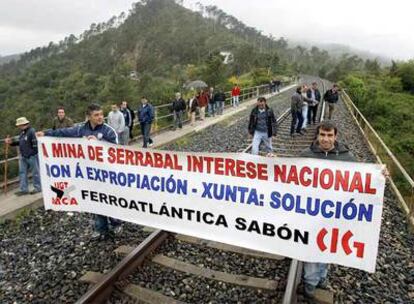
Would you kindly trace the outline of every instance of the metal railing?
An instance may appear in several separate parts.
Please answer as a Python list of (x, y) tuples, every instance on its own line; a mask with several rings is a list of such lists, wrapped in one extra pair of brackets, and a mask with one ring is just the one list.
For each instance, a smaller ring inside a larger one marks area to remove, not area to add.
[(376, 157), (379, 163), (386, 164), (390, 176), (389, 180), (392, 188), (402, 205), (402, 206), (409, 217), (413, 226), (414, 224), (414, 181), (407, 172), (392, 152), (387, 146), (364, 116), (356, 106), (346, 92), (347, 91), (342, 90), (342, 98), (367, 141), (371, 150)]
[[(174, 122), (173, 120), (174, 116), (170, 109), (171, 104), (169, 103), (154, 107), (155, 111), (155, 118), (151, 132), (156, 133), (173, 127)], [(268, 84), (258, 86), (246, 88), (242, 88), (240, 93), (239, 102), (241, 103), (255, 97), (257, 97), (260, 95), (270, 93), (270, 88)], [(231, 92), (225, 92), (226, 98), (224, 105), (225, 108), (231, 107)], [(186, 115), (184, 120), (182, 121), (187, 124), (190, 120)]]
[[(1, 181), (0, 186), (2, 189), (6, 189), (7, 185), (18, 183), (17, 172), (18, 160), (19, 158), (18, 153), (18, 149), (13, 149), (11, 152), (9, 148), (9, 155), (4, 154), (0, 160), (0, 175)], [(173, 127), (174, 123), (174, 114), (170, 111), (171, 103), (159, 105), (154, 107), (154, 120), (151, 131), (153, 134), (167, 130)], [(239, 98), (239, 102), (241, 103), (264, 94), (270, 93), (270, 88), (269, 84), (262, 85), (253, 87), (243, 88), (241, 90)], [(231, 107), (231, 91), (224, 92), (226, 97), (224, 104), (225, 108)], [(0, 139), (0, 151), (6, 151), (4, 139)], [(133, 139), (136, 140), (141, 137), (140, 130), (136, 127), (134, 133), (137, 134)], [(188, 123), (189, 119), (186, 114), (184, 116), (183, 123)], [(4, 178), (7, 166), (9, 169), (7, 179)], [(138, 124), (137, 118), (134, 122), (136, 126)], [(137, 111), (134, 111), (137, 117)], [(12, 157), (9, 157), (11, 153)], [(287, 86), (289, 83), (286, 83)]]

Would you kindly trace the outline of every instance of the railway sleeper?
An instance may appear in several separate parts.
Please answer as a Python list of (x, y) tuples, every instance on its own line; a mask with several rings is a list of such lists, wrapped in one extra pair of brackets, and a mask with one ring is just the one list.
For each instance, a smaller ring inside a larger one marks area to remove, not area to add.
[[(253, 257), (258, 258), (263, 258), (275, 260), (281, 260), (285, 259), (285, 257), (273, 254), (268, 253), (235, 246), (213, 241), (205, 240), (189, 236), (181, 235), (176, 235), (175, 238), (179, 241), (192, 244), (205, 246), (211, 248), (244, 255)], [(121, 255), (126, 255), (130, 253), (135, 248), (131, 246), (121, 246), (115, 249), (115, 253)], [(145, 230), (149, 228), (144, 228)]]
[[(135, 284), (127, 284), (121, 287), (117, 286), (121, 292), (129, 297), (134, 300), (140, 303), (151, 304), (155, 303), (164, 304), (185, 304), (185, 302), (178, 301), (170, 297), (164, 295), (160, 293), (154, 291), (150, 289), (144, 288)], [(80, 278), (80, 281), (91, 284), (97, 284), (104, 276), (104, 274), (97, 272), (88, 272)]]

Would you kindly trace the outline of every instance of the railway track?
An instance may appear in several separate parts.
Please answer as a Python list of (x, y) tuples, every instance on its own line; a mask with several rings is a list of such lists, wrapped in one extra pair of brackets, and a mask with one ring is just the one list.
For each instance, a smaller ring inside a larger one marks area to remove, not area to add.
[[(153, 290), (131, 283), (133, 275), (144, 262), (152, 264), (175, 271), (217, 282), (221, 284), (271, 292), (275, 294), (274, 303), (297, 303), (296, 290), (301, 278), (302, 268), (302, 262), (295, 260), (288, 260), (283, 257), (215, 242), (204, 240), (182, 235), (177, 235), (161, 230), (155, 230), (141, 243), (137, 247), (121, 246), (115, 252), (119, 255), (124, 257), (118, 265), (109, 272), (105, 274), (89, 272), (80, 279), (94, 285), (78, 300), (78, 304), (91, 303), (102, 303), (116, 292), (120, 298), (126, 296), (131, 302), (154, 303), (186, 303), (175, 298), (173, 293), (170, 297)], [(167, 242), (179, 242), (200, 248), (207, 247), (211, 249), (241, 256), (245, 256), (255, 259), (259, 265), (261, 260), (267, 260), (281, 265), (280, 269), (279, 280), (257, 277), (212, 269), (203, 265), (197, 265), (186, 262), (185, 258), (167, 255), (160, 248)], [(278, 156), (289, 157), (295, 157), (314, 140), (316, 125), (309, 125), (305, 134), (295, 137), (290, 137), (290, 109), (286, 109), (278, 119), (279, 132), (273, 144), (274, 150)], [(245, 146), (240, 152), (248, 153), (251, 148), (251, 144), (246, 142)], [(320, 105), (318, 116), (323, 118), (324, 104)], [(324, 83), (320, 80), (322, 92), (325, 91)]]
[[(86, 270), (99, 271), (103, 274), (91, 273), (83, 279), (94, 284), (103, 281), (99, 297), (89, 302), (104, 303), (109, 296), (109, 303), (136, 303), (137, 293), (140, 302), (155, 303), (281, 303), (285, 295), (293, 295), (297, 282), (295, 278), (300, 278), (300, 262), (287, 259), (277, 259), (236, 248), (231, 249), (225, 245), (203, 240), (197, 240), (182, 236), (168, 235), (160, 244), (149, 242), (142, 244), (130, 264), (126, 263), (121, 267), (116, 265), (135, 248), (120, 245), (138, 246), (150, 234), (140, 226), (130, 223), (124, 223), (124, 232), (115, 238), (97, 241), (91, 240), (91, 216), (87, 214), (68, 215), (37, 208), (13, 222), (1, 223), (0, 260), (0, 303), (74, 303), (87, 291), (88, 285), (79, 281)], [(376, 272), (372, 274), (355, 269), (332, 265), (329, 276), (330, 286), (335, 292), (335, 303), (411, 303), (413, 299), (413, 265), (412, 261), (414, 242), (404, 211), (398, 207), (401, 202), (388, 184), (386, 189)], [(248, 147), (246, 110), (237, 116), (192, 135), (191, 139), (169, 144), (165, 149), (170, 151), (219, 152), (237, 152), (244, 142), (244, 148)], [(381, 147), (380, 139), (373, 139), (373, 133), (361, 121), (366, 119), (361, 115), (353, 116), (359, 109), (350, 108), (343, 98), (339, 103), (334, 119), (340, 130), (339, 139), (348, 145), (359, 161), (373, 163), (380, 157), (387, 159), (369, 146)], [(280, 141), (289, 126), (289, 114), (286, 121), (280, 121), (280, 133), (274, 140), (274, 146), (279, 155), (283, 155), (283, 148), (300, 146), (307, 136), (298, 137), (293, 140), (287, 137)], [(289, 104), (288, 93), (284, 97), (268, 100), (276, 113), (282, 113)], [(254, 287), (243, 287), (246, 282), (255, 282), (248, 278), (258, 278), (277, 282), (277, 286), (269, 284), (269, 289)], [(181, 261), (199, 268), (191, 268), (200, 272), (196, 276), (161, 265), (167, 263), (182, 267)], [(243, 285), (228, 283), (210, 269), (236, 276)], [(209, 278), (202, 277), (200, 267)], [(151, 252), (151, 246), (155, 251), (149, 255), (144, 250)], [(297, 300), (300, 304), (303, 298), (299, 295)]]

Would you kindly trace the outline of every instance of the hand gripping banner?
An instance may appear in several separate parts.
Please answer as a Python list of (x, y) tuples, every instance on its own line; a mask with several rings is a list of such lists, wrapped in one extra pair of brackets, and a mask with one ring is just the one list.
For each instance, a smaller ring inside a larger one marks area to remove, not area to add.
[(268, 158), (247, 154), (222, 154), (173, 152), (131, 148), (127, 146), (118, 146), (95, 140), (41, 137), (39, 141), (40, 168), (45, 208), (57, 211), (85, 212), (107, 216), (134, 223), (178, 233), (280, 255), (308, 262), (334, 263), (374, 272), (378, 248), (385, 179), (381, 172), (384, 166), (376, 164), (353, 163), (305, 158)]

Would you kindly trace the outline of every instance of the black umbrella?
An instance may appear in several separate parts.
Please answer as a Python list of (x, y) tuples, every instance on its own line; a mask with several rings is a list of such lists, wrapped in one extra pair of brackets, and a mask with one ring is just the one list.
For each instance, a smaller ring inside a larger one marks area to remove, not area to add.
[(194, 81), (193, 81), (189, 83), (184, 86), (187, 89), (196, 89), (205, 88), (209, 86), (203, 81), (201, 80), (196, 80)]

